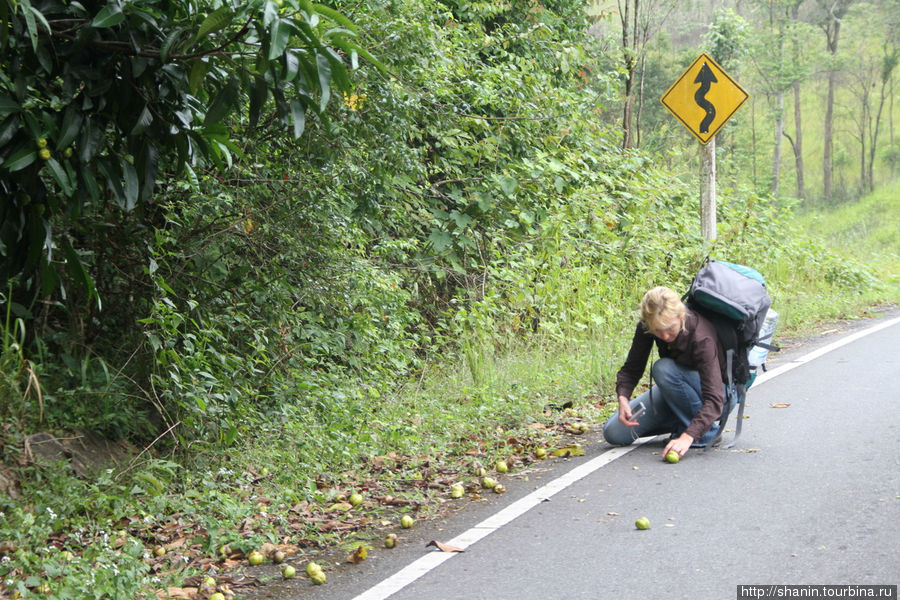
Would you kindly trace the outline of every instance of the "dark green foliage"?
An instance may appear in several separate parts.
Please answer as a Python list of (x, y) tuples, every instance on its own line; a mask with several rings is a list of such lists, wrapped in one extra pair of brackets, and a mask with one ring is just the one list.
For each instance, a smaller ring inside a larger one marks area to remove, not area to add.
[[(29, 44), (27, 19), (11, 20), (7, 46), (19, 48), (22, 87), (7, 78), (5, 92), (36, 100), (38, 109), (7, 101), (6, 118), (36, 126), (14, 130), (5, 149), (3, 186), (29, 186), (53, 208), (40, 214), (12, 202), (6, 230), (7, 276), (24, 270), (26, 256), (45, 266), (20, 282), (8, 304), (25, 334), (5, 365), (15, 400), (3, 409), (24, 428), (84, 426), (110, 435), (196, 446), (201, 441), (223, 446), (302, 429), (336, 440), (333, 462), (341, 462), (397, 436), (406, 425), (385, 424), (378, 432), (363, 433), (386, 396), (436, 359), (458, 355), (476, 380), (492, 354), (516, 344), (561, 344), (601, 337), (649, 284), (683, 285), (707, 250), (699, 238), (696, 190), (644, 154), (618, 151), (617, 134), (606, 129), (617, 74), (595, 68), (607, 62), (586, 32), (581, 2), (467, 3), (409, 0), (336, 4), (356, 25), (325, 6), (254, 3), (205, 15), (168, 4), (125, 5), (122, 14), (99, 6), (92, 25), (78, 12), (80, 41), (62, 37), (50, 64)], [(723, 190), (720, 252), (751, 255), (764, 241), (785, 239), (779, 212), (768, 198)], [(42, 134), (55, 154), (73, 142), (71, 187), (35, 162), (11, 171), (11, 147), (31, 144)], [(366, 62), (350, 77), (323, 44), (330, 41), (352, 65), (351, 27), (358, 29), (359, 53), (373, 47), (385, 68)], [(237, 44), (254, 9), (264, 16), (252, 59), (216, 51), (222, 43)], [(308, 123), (288, 107), (291, 93), (316, 117)], [(75, 67), (92, 60), (116, 76), (102, 77)], [(29, 228), (46, 232), (36, 246), (23, 237)], [(128, 94), (112, 85), (149, 88), (146, 95)], [(56, 107), (48, 98), (78, 88)], [(76, 10), (49, 4), (43, 11)], [(99, 99), (88, 104), (84, 89)]]

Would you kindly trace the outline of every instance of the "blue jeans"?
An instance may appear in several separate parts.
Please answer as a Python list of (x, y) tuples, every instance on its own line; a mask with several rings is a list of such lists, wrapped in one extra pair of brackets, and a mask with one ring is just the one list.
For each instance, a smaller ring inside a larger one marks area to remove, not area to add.
[[(664, 434), (680, 435), (688, 426), (702, 405), (700, 378), (697, 371), (680, 366), (673, 359), (663, 358), (655, 362), (651, 369), (652, 378), (656, 383), (652, 388), (652, 402), (650, 389), (629, 402), (633, 413), (641, 402), (646, 407), (646, 411), (638, 420), (639, 424), (631, 428), (618, 421), (619, 413), (618, 409), (604, 425), (603, 434), (608, 443), (615, 445), (629, 445), (641, 437)], [(718, 433), (719, 425), (716, 420), (707, 433), (694, 442), (693, 446), (705, 446), (712, 442)], [(725, 387), (726, 404), (723, 412), (733, 409), (734, 399)]]

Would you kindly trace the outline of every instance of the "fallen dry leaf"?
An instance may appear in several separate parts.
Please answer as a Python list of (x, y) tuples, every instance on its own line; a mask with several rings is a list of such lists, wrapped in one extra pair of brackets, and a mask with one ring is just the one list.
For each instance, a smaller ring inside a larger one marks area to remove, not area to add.
[(774, 403), (770, 404), (771, 407), (776, 408), (786, 408), (790, 406), (790, 403), (785, 403), (781, 402), (783, 403)]
[(442, 552), (464, 552), (464, 550), (451, 545), (446, 544), (435, 540), (431, 540), (425, 547), (431, 547), (433, 546), (437, 548)]
[(160, 600), (178, 599), (185, 600), (189, 600), (195, 597), (198, 590), (197, 588), (189, 588), (169, 587), (165, 590), (158, 590), (156, 594)]

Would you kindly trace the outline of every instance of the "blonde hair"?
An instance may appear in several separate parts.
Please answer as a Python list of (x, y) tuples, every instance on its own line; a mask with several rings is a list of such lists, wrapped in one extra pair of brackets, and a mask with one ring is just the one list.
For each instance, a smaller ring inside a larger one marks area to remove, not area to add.
[(669, 326), (676, 322), (683, 323), (686, 308), (679, 295), (670, 288), (662, 286), (657, 286), (646, 292), (641, 302), (640, 309), (640, 320), (648, 331), (658, 326)]

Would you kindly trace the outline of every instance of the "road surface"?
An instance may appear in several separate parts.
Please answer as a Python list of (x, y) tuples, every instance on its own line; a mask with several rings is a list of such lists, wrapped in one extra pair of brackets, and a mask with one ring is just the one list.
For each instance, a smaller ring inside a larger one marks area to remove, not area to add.
[[(590, 445), (588, 454), (511, 485), (508, 494), (462, 512), (443, 522), (422, 522), (401, 538), (401, 549), (373, 551), (374, 560), (333, 570), (326, 586), (302, 586), (283, 598), (323, 600), (442, 600), (446, 599), (529, 600), (622, 598), (714, 600), (739, 598), (738, 585), (897, 584), (900, 580), (900, 317), (868, 321), (857, 333), (846, 332), (806, 346), (772, 362), (777, 367), (759, 379), (750, 392), (743, 434), (735, 448), (690, 452), (675, 466), (661, 460), (662, 437), (625, 449), (612, 449), (601, 441)], [(466, 549), (449, 555), (424, 547), (431, 538)], [(649, 530), (637, 531), (633, 522), (643, 515), (652, 522)]]

